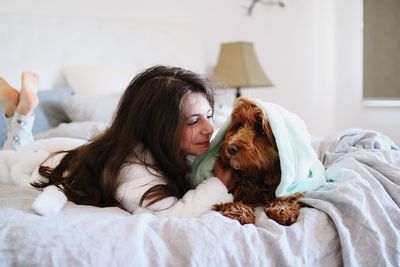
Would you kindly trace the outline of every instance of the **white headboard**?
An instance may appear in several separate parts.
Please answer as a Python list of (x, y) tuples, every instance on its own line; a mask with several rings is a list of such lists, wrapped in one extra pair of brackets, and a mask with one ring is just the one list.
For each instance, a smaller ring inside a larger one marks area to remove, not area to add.
[(79, 65), (102, 66), (131, 69), (133, 73), (155, 64), (165, 64), (184, 67), (200, 73), (205, 73), (206, 67), (203, 45), (194, 26), (185, 23), (154, 21), (104, 19), (73, 17), (59, 17), (32, 15), (28, 16), (14, 15), (0, 15), (0, 75), (6, 78), (14, 86), (19, 87), (19, 73), (24, 70), (31, 70), (39, 74), (41, 78), (41, 88), (49, 89), (67, 85), (62, 70), (65, 65)]

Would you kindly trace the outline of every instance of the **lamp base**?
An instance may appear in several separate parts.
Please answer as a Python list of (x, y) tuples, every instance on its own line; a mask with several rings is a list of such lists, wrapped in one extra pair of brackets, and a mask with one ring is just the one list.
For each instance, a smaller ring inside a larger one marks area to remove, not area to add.
[(239, 98), (241, 96), (240, 87), (237, 87), (236, 90), (236, 98)]

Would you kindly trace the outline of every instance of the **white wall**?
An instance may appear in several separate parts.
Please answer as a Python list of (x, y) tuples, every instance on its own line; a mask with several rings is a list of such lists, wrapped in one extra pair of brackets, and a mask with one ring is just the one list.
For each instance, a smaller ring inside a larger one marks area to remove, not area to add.
[(395, 140), (396, 144), (400, 144), (400, 107), (372, 107), (364, 106), (362, 102), (362, 90), (363, 70), (362, 66), (363, 48), (363, 34), (362, 36), (363, 25), (362, 21), (363, 15), (363, 0), (337, 0), (336, 7), (337, 19), (336, 30), (337, 40), (336, 44), (337, 50), (336, 80), (337, 84), (336, 97), (336, 129), (343, 129), (353, 127), (359, 127), (378, 130)]
[[(244, 40), (254, 42), (261, 64), (274, 84), (274, 88), (246, 89), (242, 91), (243, 95), (247, 95), (278, 103), (302, 116), (312, 134), (325, 135), (340, 129), (356, 126), (371, 128), (382, 131), (394, 138), (400, 143), (400, 132), (399, 127), (392, 129), (400, 109), (366, 109), (362, 107), (360, 99), (361, 81), (361, 43), (360, 21), (362, 17), (361, 0), (286, 0), (287, 6), (283, 8), (260, 5), (256, 6), (252, 17), (246, 16), (246, 7), (250, 1), (246, 0), (185, 0), (111, 0), (0, 0), (0, 15), (35, 16), (39, 19), (53, 16), (80, 20), (84, 18), (107, 20), (132, 21), (144, 20), (174, 23), (185, 23), (193, 31), (191, 36), (203, 47), (203, 51), (192, 51), (203, 56), (205, 73), (210, 73), (216, 61), (221, 42)], [(233, 102), (233, 90), (228, 90), (225, 97), (228, 102)], [(184, 35), (174, 37), (176, 43), (187, 42)], [(383, 121), (387, 118), (391, 119), (389, 123)]]

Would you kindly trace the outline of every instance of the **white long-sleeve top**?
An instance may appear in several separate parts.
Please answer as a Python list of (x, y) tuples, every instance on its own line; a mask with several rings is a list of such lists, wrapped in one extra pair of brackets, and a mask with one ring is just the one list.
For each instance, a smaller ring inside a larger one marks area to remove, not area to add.
[(143, 164), (135, 163), (124, 168), (120, 174), (121, 183), (117, 190), (116, 198), (126, 210), (132, 213), (150, 212), (161, 216), (178, 217), (196, 217), (210, 210), (214, 204), (229, 202), (233, 201), (233, 196), (228, 191), (225, 185), (217, 177), (211, 177), (205, 180), (194, 189), (190, 190), (180, 199), (173, 197), (168, 197), (146, 207), (146, 201), (144, 201), (142, 207), (139, 206), (140, 199), (147, 190), (156, 185), (165, 184), (165, 179), (149, 170)]

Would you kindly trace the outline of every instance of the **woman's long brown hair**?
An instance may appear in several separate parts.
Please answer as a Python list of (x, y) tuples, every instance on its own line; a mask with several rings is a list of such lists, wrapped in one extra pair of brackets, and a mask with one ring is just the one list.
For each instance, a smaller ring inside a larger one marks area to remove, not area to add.
[[(206, 97), (212, 108), (213, 106), (213, 98), (211, 86), (207, 79), (197, 74), (180, 68), (163, 66), (156, 66), (142, 72), (133, 79), (123, 94), (113, 120), (109, 128), (90, 142), (67, 152), (56, 168), (41, 165), (38, 172), (49, 181), (32, 183), (32, 185), (41, 188), (51, 185), (55, 185), (63, 190), (68, 199), (77, 204), (93, 205), (102, 207), (119, 205), (115, 195), (120, 182), (119, 178), (124, 167), (135, 162), (140, 162), (146, 166), (148, 170), (165, 178), (166, 184), (152, 187), (142, 196), (141, 205), (145, 199), (149, 205), (171, 195), (180, 198), (191, 188), (186, 174), (190, 169), (185, 156), (181, 151), (182, 132), (184, 121), (184, 117), (182, 113), (182, 97), (191, 92), (200, 93)], [(147, 160), (142, 155), (147, 152), (151, 153), (152, 161)], [(100, 102), (98, 108), (102, 108)]]

